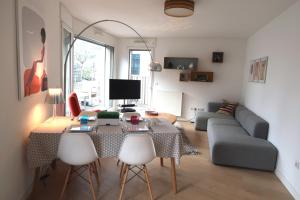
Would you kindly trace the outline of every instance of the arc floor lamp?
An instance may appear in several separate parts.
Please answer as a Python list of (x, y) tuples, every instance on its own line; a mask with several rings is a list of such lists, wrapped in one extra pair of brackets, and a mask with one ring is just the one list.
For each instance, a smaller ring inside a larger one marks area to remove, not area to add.
[[(145, 45), (146, 49), (149, 53), (151, 58), (151, 62), (149, 68), (149, 69), (151, 72), (157, 71), (155, 72), (159, 72), (162, 70), (162, 66), (160, 63), (156, 62), (154, 62), (154, 59), (151, 53), (150, 49), (147, 44), (144, 38), (131, 26), (123, 22), (116, 20), (108, 19), (104, 19), (106, 20), (100, 20), (95, 22), (88, 25), (79, 32), (71, 43), (71, 44), (66, 55), (64, 63), (64, 71), (66, 71), (67, 64), (68, 58), (74, 45), (74, 44), (81, 35), (87, 30), (97, 24), (103, 23), (106, 22), (112, 22), (120, 24), (125, 26), (134, 31), (141, 40), (144, 45)], [(153, 74), (152, 72), (151, 82), (151, 100), (152, 102), (153, 84)], [(66, 78), (66, 74), (64, 74), (64, 81)], [(66, 87), (64, 83), (64, 90), (66, 89), (65, 86)]]

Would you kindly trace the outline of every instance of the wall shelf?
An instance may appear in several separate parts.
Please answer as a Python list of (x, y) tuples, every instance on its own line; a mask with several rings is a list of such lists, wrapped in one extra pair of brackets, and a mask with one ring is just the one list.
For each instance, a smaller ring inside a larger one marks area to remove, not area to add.
[(190, 80), (192, 81), (201, 82), (213, 82), (213, 72), (191, 72)]

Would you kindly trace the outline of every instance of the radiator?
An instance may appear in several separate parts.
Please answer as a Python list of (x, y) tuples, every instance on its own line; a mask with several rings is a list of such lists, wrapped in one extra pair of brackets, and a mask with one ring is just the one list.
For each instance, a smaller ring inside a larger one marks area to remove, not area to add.
[(183, 94), (182, 92), (174, 91), (168, 91), (158, 90), (153, 92), (153, 104), (152, 104), (156, 111), (160, 112), (164, 112), (173, 114), (177, 116), (181, 116), (182, 104), (182, 100)]

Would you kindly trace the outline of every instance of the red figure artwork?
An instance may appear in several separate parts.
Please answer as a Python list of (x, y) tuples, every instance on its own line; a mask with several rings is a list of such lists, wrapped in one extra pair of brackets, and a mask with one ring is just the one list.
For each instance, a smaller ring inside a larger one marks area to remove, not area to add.
[(29, 96), (32, 94), (47, 90), (48, 88), (48, 83), (47, 74), (45, 70), (44, 63), (45, 50), (46, 32), (44, 28), (42, 28), (40, 32), (41, 37), (42, 47), (39, 59), (33, 61), (32, 66), (31, 68), (25, 70), (24, 73), (24, 96)]

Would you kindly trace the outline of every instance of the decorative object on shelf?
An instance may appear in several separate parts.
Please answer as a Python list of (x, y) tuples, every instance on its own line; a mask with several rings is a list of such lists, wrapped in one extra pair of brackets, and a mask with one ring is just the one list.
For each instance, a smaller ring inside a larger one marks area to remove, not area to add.
[(265, 58), (262, 58), (254, 60), (251, 61), (249, 73), (249, 82), (265, 83), (266, 82), (266, 78), (268, 62), (268, 57), (263, 57)]
[(198, 62), (198, 58), (194, 58), (178, 57), (164, 57), (164, 68), (166, 69), (170, 69), (187, 70), (195, 70), (197, 68)]
[(65, 103), (63, 95), (62, 90), (61, 88), (50, 88), (49, 87), (48, 92), (45, 99), (45, 103), (52, 104), (53, 104), (53, 118), (55, 118), (57, 113), (56, 112), (56, 106), (57, 104), (61, 104)]
[(191, 81), (206, 82), (213, 82), (213, 72), (191, 72)]
[(165, 2), (164, 9), (164, 13), (169, 16), (176, 17), (187, 17), (193, 15), (194, 11), (194, 4), (195, 4), (193, 0), (166, 0)]
[(47, 66), (46, 61), (47, 61), (46, 48), (46, 27), (45, 22), (42, 16), (43, 13), (30, 1), (26, 0), (16, 0), (17, 26), (17, 39), (18, 67), (18, 96), (20, 101), (24, 97), (47, 90), (48, 88), (48, 79), (46, 70)]
[(181, 71), (179, 80), (182, 81), (189, 81), (190, 79), (190, 73), (186, 72), (182, 72)]
[(212, 62), (215, 63), (223, 63), (224, 52), (213, 52), (212, 57)]

